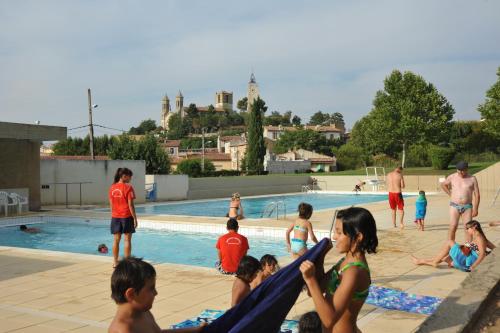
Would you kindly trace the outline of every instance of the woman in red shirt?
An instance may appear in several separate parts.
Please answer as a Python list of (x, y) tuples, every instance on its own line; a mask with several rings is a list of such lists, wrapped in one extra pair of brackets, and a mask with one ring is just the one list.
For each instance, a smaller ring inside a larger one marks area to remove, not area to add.
[(109, 199), (112, 215), (110, 228), (113, 235), (114, 235), (113, 250), (114, 263), (113, 268), (118, 263), (119, 247), (122, 234), (125, 236), (124, 245), (124, 257), (129, 257), (131, 254), (131, 241), (132, 235), (137, 227), (137, 219), (134, 206), (135, 193), (133, 187), (129, 184), (133, 175), (131, 170), (127, 168), (118, 168), (114, 178), (114, 183), (109, 190)]

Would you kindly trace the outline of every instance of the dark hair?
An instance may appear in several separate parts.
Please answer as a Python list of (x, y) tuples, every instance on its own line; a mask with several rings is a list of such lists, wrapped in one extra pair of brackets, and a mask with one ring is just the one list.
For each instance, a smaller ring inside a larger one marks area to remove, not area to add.
[(115, 174), (114, 179), (114, 183), (120, 182), (119, 181), (123, 175), (126, 175), (132, 177), (133, 175), (132, 171), (130, 169), (126, 168), (118, 168)]
[(322, 331), (322, 324), (319, 316), (317, 312), (316, 311), (312, 311), (306, 313), (302, 315), (299, 321), (299, 333), (321, 333)]
[(425, 191), (421, 190), (419, 191), (419, 195), (425, 195)]
[(270, 254), (266, 254), (262, 256), (260, 260), (260, 263), (262, 267), (266, 265), (265, 264), (278, 266), (278, 262), (275, 256)]
[(119, 261), (111, 277), (111, 292), (112, 290), (111, 298), (118, 304), (126, 303), (127, 301), (125, 295), (126, 289), (132, 288), (138, 293), (144, 286), (147, 280), (156, 277), (156, 272), (153, 266), (140, 258), (129, 257)]
[(98, 244), (98, 249), (96, 250), (101, 251), (101, 249), (106, 248), (108, 247), (104, 244), (100, 244), (99, 246)]
[(470, 228), (474, 227), (482, 236), (486, 238), (486, 237), (479, 222), (476, 220), (472, 220), (466, 223), (466, 228)]
[(360, 232), (363, 236), (363, 238), (358, 246), (357, 250), (361, 251), (361, 252), (376, 253), (376, 248), (378, 243), (376, 223), (372, 214), (367, 209), (359, 207), (350, 207), (350, 208), (339, 210), (336, 218), (342, 220), (343, 232), (344, 234), (349, 236), (352, 242)]
[(27, 226), (25, 225), (20, 225), (19, 229), (22, 230), (26, 230), (27, 228)]
[(239, 227), (238, 222), (236, 219), (237, 218), (229, 218), (229, 220), (227, 222), (227, 230), (238, 230)]
[(400, 171), (404, 169), (403, 166), (400, 165), (399, 167), (398, 165), (396, 169), (400, 170)]
[(255, 258), (251, 256), (243, 256), (240, 261), (236, 272), (236, 277), (240, 278), (241, 279), (248, 283), (250, 283), (252, 280), (253, 275), (257, 273), (261, 269), (261, 265), (259, 261)]
[(300, 203), (298, 207), (299, 217), (307, 220), (311, 217), (313, 212), (313, 208), (310, 204), (302, 202), (303, 203)]

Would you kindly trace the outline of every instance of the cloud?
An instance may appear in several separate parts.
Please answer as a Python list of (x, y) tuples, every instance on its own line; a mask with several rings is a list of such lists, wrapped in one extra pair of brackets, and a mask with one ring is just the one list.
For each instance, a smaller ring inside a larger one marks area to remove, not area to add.
[(199, 106), (213, 103), (215, 90), (233, 90), (236, 100), (244, 96), (250, 72), (253, 67), (263, 96), (271, 110), (291, 110), (306, 120), (317, 110), (343, 113), (349, 126), (369, 112), (375, 92), (383, 87), (383, 79), (394, 69), (415, 71), (437, 87), (454, 106), (459, 119), (477, 119), (476, 106), (484, 100), (485, 91), (496, 81), (496, 70), (500, 63), (500, 44), (494, 43), (500, 31), (500, 23), (496, 16), (500, 9), (500, 3), (493, 1), (382, 1), (372, 2), (314, 1), (254, 1), (250, 3), (227, 1), (152, 1), (139, 3), (132, 1), (53, 1), (0, 2), (0, 80), (1, 120), (27, 123), (39, 118), (43, 123), (72, 127), (88, 123), (86, 88), (92, 88), (94, 101), (100, 105), (95, 114), (95, 121), (103, 125), (126, 129), (148, 118), (159, 120), (162, 96), (166, 91), (172, 100), (179, 89), (183, 91), (186, 103), (196, 102)]

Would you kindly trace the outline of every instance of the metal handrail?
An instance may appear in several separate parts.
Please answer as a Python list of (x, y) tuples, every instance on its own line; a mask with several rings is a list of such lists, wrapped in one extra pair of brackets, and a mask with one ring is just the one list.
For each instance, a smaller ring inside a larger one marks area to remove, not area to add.
[(317, 185), (317, 189), (315, 190), (319, 190), (318, 183), (324, 183), (324, 189), (322, 190), (327, 190), (327, 181), (321, 180), (316, 180), (315, 184), (314, 182), (313, 185), (313, 190), (315, 185), (316, 187)]
[(310, 185), (302, 185), (301, 192), (306, 192), (306, 193), (310, 191), (311, 190), (309, 186)]
[(261, 218), (265, 217), (267, 212), (267, 217), (270, 217), (275, 211), (276, 213), (276, 217), (277, 221), (279, 218), (279, 214), (280, 206), (282, 207), (284, 217), (286, 220), (286, 205), (285, 201), (281, 200), (277, 201), (274, 201), (269, 203), (264, 209), (261, 214)]
[(82, 206), (82, 184), (91, 184), (94, 182), (54, 182), (50, 183), (46, 183), (42, 184), (42, 189), (46, 189), (45, 188), (44, 186), (49, 185), (65, 185), (65, 205), (67, 209), (69, 206), (68, 201), (69, 203), (68, 196), (68, 185), (78, 184), (79, 186), (79, 205)]

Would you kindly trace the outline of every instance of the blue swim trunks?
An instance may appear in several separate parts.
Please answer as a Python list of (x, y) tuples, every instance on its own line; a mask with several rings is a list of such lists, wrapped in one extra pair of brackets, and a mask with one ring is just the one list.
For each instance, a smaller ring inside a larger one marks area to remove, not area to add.
[(450, 249), (449, 254), (451, 258), (453, 261), (453, 266), (458, 269), (463, 271), (467, 271), (470, 270), (470, 266), (477, 260), (478, 256), (477, 252), (472, 250), (468, 256), (465, 255), (460, 248), (460, 245), (456, 242), (453, 247)]

